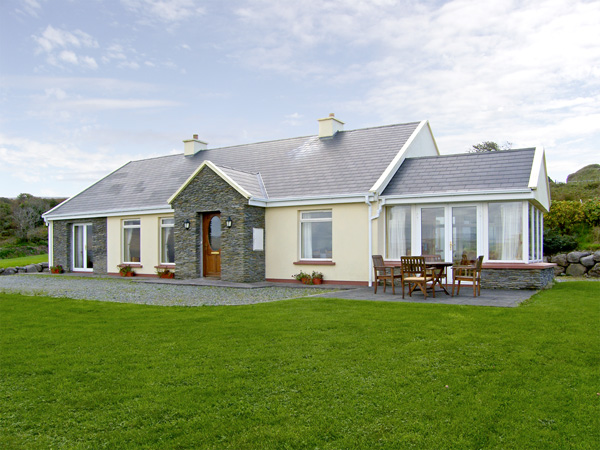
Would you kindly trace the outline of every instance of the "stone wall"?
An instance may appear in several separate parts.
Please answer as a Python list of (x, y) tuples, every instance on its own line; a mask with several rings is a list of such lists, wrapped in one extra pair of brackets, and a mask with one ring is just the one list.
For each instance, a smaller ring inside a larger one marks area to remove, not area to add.
[(107, 274), (107, 218), (92, 218), (94, 219), (76, 220), (67, 220), (63, 221), (57, 220), (53, 221), (53, 265), (61, 265), (65, 271), (73, 271), (72, 250), (73, 224), (86, 223), (91, 223), (93, 234), (92, 242), (93, 260), (94, 267), (93, 272), (99, 274)]
[(600, 251), (592, 252), (575, 251), (567, 254), (559, 254), (548, 258), (549, 262), (557, 264), (554, 270), (555, 276), (562, 276), (566, 275), (580, 277), (592, 277), (596, 278), (600, 277)]
[(553, 267), (537, 269), (483, 269), (481, 276), (481, 287), (484, 289), (544, 289), (551, 287), (553, 283), (554, 275)]
[[(222, 221), (221, 252), (221, 277), (222, 281), (243, 282), (265, 281), (265, 251), (253, 251), (253, 228), (265, 228), (265, 213), (263, 208), (248, 205), (248, 200), (209, 168), (205, 167), (174, 200), (171, 205), (174, 210), (175, 224), (174, 230), (175, 238), (176, 278), (194, 278), (202, 276), (202, 213), (220, 212)], [(224, 226), (226, 217), (232, 217), (233, 226), (229, 229)], [(186, 230), (183, 224), (186, 219), (190, 221), (190, 229)]]

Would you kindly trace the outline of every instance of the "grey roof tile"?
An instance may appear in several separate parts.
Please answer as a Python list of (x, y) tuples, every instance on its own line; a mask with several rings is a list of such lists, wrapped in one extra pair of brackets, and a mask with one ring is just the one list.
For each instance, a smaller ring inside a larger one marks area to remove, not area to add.
[(168, 207), (167, 201), (204, 161), (210, 161), (220, 167), (230, 168), (228, 174), (247, 191), (262, 198), (261, 187), (255, 176), (260, 173), (263, 185), (270, 199), (306, 197), (342, 194), (362, 194), (368, 191), (387, 167), (420, 123), (419, 122), (338, 132), (332, 139), (320, 139), (318, 135), (204, 150), (189, 158), (181, 154), (130, 162), (91, 186), (55, 209), (50, 216), (92, 213), (102, 211), (117, 211), (157, 207)]
[(470, 153), (429, 157), (407, 158), (391, 180), (382, 195), (410, 195), (473, 191), (485, 191), (502, 190), (528, 187), (535, 148), (480, 153)]

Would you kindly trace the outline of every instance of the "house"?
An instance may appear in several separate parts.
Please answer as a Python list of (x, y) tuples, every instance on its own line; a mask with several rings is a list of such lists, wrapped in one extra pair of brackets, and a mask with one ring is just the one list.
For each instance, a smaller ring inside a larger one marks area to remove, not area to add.
[(544, 152), (540, 147), (496, 152), (440, 155), (428, 121), (344, 131), (342, 122), (333, 115), (319, 120), (318, 135), (212, 149), (196, 135), (184, 142), (184, 153), (130, 162), (43, 215), (49, 227), (49, 256), (52, 264), (60, 264), (72, 272), (116, 273), (123, 264), (131, 265), (139, 275), (154, 276), (157, 268), (174, 268), (177, 278), (217, 277), (234, 282), (292, 281), (291, 275), (300, 271), (322, 271), (327, 282), (369, 284), (372, 280), (371, 254), (383, 254), (386, 259), (399, 259), (401, 255), (438, 254), (447, 261), (484, 254), (485, 258), (484, 286), (504, 286), (509, 278), (511, 286), (540, 287), (552, 279), (552, 266), (542, 262), (543, 213), (548, 211), (550, 203)]

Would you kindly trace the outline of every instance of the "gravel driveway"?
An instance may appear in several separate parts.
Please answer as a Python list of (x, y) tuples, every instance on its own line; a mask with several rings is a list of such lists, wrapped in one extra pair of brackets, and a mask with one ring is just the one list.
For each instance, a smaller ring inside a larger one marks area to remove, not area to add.
[(152, 284), (142, 283), (120, 278), (83, 277), (23, 274), (19, 275), (0, 276), (0, 293), (18, 293), (29, 296), (38, 295), (127, 303), (169, 306), (237, 305), (254, 304), (327, 293), (335, 290), (320, 289), (316, 291), (292, 287), (267, 287), (248, 289), (239, 288)]

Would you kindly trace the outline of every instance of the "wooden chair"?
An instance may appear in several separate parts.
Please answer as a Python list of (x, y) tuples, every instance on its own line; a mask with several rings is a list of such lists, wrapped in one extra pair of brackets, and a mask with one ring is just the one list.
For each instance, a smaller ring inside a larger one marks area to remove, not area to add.
[(433, 272), (427, 270), (425, 259), (423, 256), (406, 256), (401, 258), (402, 268), (402, 287), (403, 299), (405, 292), (405, 285), (408, 285), (408, 290), (409, 296), (412, 296), (412, 292), (418, 286), (423, 293), (425, 298), (427, 297), (427, 283), (432, 282), (432, 288), (433, 296), (435, 299), (435, 289), (433, 289), (434, 277)]
[(473, 265), (459, 265), (453, 267), (453, 281), (452, 296), (454, 296), (454, 290), (456, 281), (458, 281), (457, 296), (460, 292), (460, 285), (461, 281), (471, 281), (473, 284), (473, 293), (474, 297), (480, 295), (481, 273), (483, 259), (483, 255), (480, 255)]
[(401, 278), (401, 274), (394, 273), (394, 267), (389, 267), (384, 265), (384, 261), (382, 255), (372, 255), (375, 277), (374, 293), (377, 294), (377, 288), (379, 281), (383, 281), (383, 290), (385, 294), (387, 282), (389, 280), (392, 286), (393, 294), (395, 294), (395, 279)]

